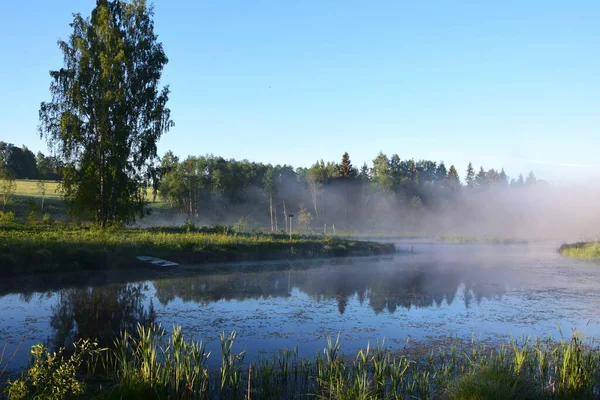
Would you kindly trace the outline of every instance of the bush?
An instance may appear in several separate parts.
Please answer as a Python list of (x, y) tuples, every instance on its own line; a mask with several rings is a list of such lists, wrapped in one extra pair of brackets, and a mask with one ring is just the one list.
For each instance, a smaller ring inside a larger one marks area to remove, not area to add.
[(69, 396), (77, 396), (83, 394), (85, 388), (84, 383), (77, 378), (77, 374), (84, 360), (99, 355), (102, 350), (98, 349), (98, 344), (87, 340), (80, 340), (75, 346), (75, 350), (69, 358), (64, 357), (64, 349), (60, 349), (56, 352), (50, 353), (44, 345), (36, 344), (31, 349), (32, 364), (22, 377), (13, 382), (8, 381), (8, 398), (12, 400), (18, 400), (26, 398), (63, 399)]
[(1, 212), (0, 210), (0, 226), (2, 226), (11, 225), (15, 223), (16, 219), (15, 213), (13, 212)]
[(46, 225), (48, 225), (52, 223), (51, 216), (49, 213), (45, 213), (42, 218), (42, 223)]
[(36, 210), (31, 210), (27, 217), (27, 222), (31, 225), (36, 225), (39, 221), (39, 212)]

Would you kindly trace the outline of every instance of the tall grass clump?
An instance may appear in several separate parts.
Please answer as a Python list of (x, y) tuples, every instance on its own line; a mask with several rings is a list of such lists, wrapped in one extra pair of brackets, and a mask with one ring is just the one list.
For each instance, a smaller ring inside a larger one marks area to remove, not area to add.
[(68, 390), (75, 395), (87, 398), (172, 399), (401, 399), (592, 399), (600, 397), (600, 349), (591, 341), (587, 341), (577, 332), (568, 340), (521, 339), (491, 347), (473, 341), (466, 344), (462, 342), (438, 348), (406, 348), (394, 351), (381, 342), (372, 347), (368, 344), (354, 356), (342, 353), (340, 338), (327, 338), (326, 347), (313, 358), (298, 358), (298, 349), (284, 350), (270, 357), (252, 360), (250, 365), (245, 364), (245, 351), (234, 353), (236, 334), (220, 334), (221, 352), (220, 366), (212, 368), (207, 363), (209, 356), (203, 343), (185, 338), (180, 327), (176, 327), (168, 334), (161, 326), (139, 327), (133, 334), (123, 332), (111, 350), (101, 352), (95, 348), (83, 348), (78, 354), (94, 353), (94, 357), (77, 356), (73, 359), (47, 353), (43, 347), (33, 346), (33, 353), (36, 360), (20, 379), (8, 384), (9, 398), (59, 398)]
[(125, 331), (115, 342), (114, 350), (109, 353), (104, 362), (105, 370), (112, 374), (111, 379), (116, 383), (111, 391), (113, 396), (119, 398), (142, 398), (146, 396), (164, 398), (188, 398), (194, 393), (205, 393), (207, 389), (208, 377), (206, 362), (209, 355), (205, 350), (203, 343), (185, 339), (180, 326), (174, 327), (170, 335), (166, 336), (166, 332), (160, 325), (147, 327), (138, 324), (136, 335), (133, 335)]
[(582, 259), (589, 260), (600, 260), (600, 242), (577, 242), (579, 243), (567, 244), (563, 244), (559, 249), (559, 253), (565, 256)]

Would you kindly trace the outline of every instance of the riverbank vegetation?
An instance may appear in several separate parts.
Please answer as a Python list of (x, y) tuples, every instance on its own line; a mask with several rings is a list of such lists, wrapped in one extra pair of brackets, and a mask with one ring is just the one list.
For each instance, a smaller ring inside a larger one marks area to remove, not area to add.
[(289, 234), (274, 234), (259, 232), (243, 232), (231, 227), (217, 226), (209, 228), (199, 228), (191, 224), (180, 227), (124, 228), (99, 229), (92, 226), (66, 224), (42, 220), (34, 224), (18, 222), (9, 213), (0, 213), (0, 273), (7, 275), (40, 272), (73, 271), (87, 269), (125, 268), (134, 266), (138, 255), (149, 255), (181, 263), (194, 263), (306, 258), (316, 257), (390, 254), (395, 251), (394, 245), (321, 236), (293, 235), (291, 240)]
[(563, 244), (559, 249), (560, 254), (571, 257), (580, 259), (593, 260), (600, 260), (600, 242), (576, 242), (578, 243), (567, 244)]
[[(98, 399), (122, 398), (135, 399), (252, 399), (310, 398), (327, 399), (398, 399), (421, 398), (472, 399), (546, 399), (597, 398), (600, 388), (600, 350), (591, 341), (587, 341), (576, 333), (568, 340), (514, 340), (489, 349), (485, 344), (473, 342), (466, 344), (454, 343), (435, 349), (424, 348), (408, 343), (402, 349), (394, 351), (385, 346), (385, 342), (366, 347), (354, 355), (343, 355), (339, 336), (335, 341), (328, 337), (326, 347), (312, 359), (299, 359), (297, 350), (283, 350), (274, 356), (255, 360), (246, 360), (244, 351), (234, 351), (236, 334), (221, 334), (221, 355), (209, 354), (203, 342), (186, 339), (180, 327), (174, 327), (169, 334), (159, 326), (138, 327), (136, 332), (122, 332), (111, 349), (102, 349), (92, 340), (79, 340), (67, 356), (64, 350), (54, 354), (41, 345), (32, 346), (32, 362), (20, 377), (6, 382), (4, 390), (10, 399), (47, 398), (63, 398), (68, 395)], [(208, 368), (208, 359), (220, 356), (220, 367)]]

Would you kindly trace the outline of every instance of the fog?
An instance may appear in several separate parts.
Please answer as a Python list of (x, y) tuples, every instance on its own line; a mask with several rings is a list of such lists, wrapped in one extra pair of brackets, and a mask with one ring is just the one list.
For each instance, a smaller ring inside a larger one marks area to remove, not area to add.
[[(271, 202), (263, 186), (252, 185), (239, 190), (234, 197), (223, 193), (207, 193), (205, 189), (184, 188), (180, 194), (171, 197), (172, 208), (158, 209), (150, 216), (139, 222), (140, 226), (161, 225), (181, 225), (189, 221), (199, 226), (228, 225), (240, 230), (288, 231), (285, 215), (294, 214), (293, 225), (295, 232), (314, 233), (335, 233), (344, 235), (453, 236), (503, 238), (574, 241), (596, 239), (599, 233), (600, 211), (597, 200), (600, 192), (597, 188), (582, 185), (550, 184), (542, 181), (532, 184), (490, 184), (478, 187), (462, 186), (453, 190), (433, 182), (412, 186), (405, 184), (389, 191), (372, 182), (335, 182), (312, 186), (295, 175), (279, 179)], [(190, 207), (192, 201), (194, 212), (186, 212)], [(160, 193), (163, 199), (169, 197), (164, 193)]]

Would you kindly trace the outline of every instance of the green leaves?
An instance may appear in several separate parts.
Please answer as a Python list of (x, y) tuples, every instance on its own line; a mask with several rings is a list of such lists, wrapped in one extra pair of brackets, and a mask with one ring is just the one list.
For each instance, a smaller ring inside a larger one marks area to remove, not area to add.
[(51, 72), (52, 82), (50, 89), (52, 100), (40, 106), (40, 132), (65, 163), (64, 193), (71, 206), (71, 211), (82, 216), (92, 216), (98, 224), (105, 226), (116, 223), (130, 222), (143, 215), (146, 204), (141, 188), (157, 178), (156, 160), (156, 142), (173, 124), (167, 104), (169, 92), (168, 86), (160, 88), (159, 84), (163, 68), (168, 60), (153, 30), (153, 12), (143, 1), (135, 0), (131, 2), (99, 0), (89, 19), (75, 13), (72, 25), (73, 31), (68, 40), (58, 42), (65, 63), (61, 69)]

